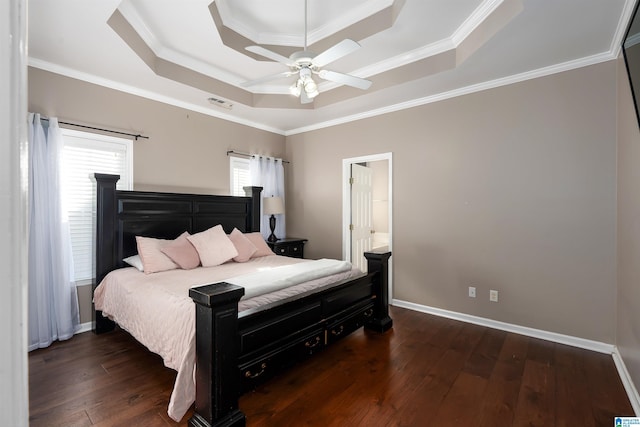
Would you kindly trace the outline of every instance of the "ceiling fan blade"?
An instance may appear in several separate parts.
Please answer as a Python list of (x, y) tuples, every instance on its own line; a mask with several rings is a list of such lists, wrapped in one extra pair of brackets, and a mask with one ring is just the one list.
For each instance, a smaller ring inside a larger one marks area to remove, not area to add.
[(300, 94), (300, 98), (301, 104), (305, 104), (312, 103), (313, 101), (313, 99), (308, 97), (305, 91), (303, 89)]
[(289, 77), (295, 74), (295, 72), (287, 71), (267, 76), (253, 80), (248, 81), (241, 83), (241, 87), (249, 87), (274, 80)]
[(368, 80), (358, 77), (346, 74), (336, 72), (328, 70), (321, 70), (318, 74), (320, 78), (330, 81), (354, 87), (365, 90), (371, 86), (372, 82)]
[(277, 62), (281, 63), (285, 65), (290, 66), (294, 65), (292, 61), (288, 58), (275, 52), (271, 51), (260, 46), (246, 46), (246, 50)]
[(322, 67), (360, 48), (360, 44), (350, 39), (345, 39), (321, 53), (314, 57), (312, 61), (313, 64), (318, 67)]

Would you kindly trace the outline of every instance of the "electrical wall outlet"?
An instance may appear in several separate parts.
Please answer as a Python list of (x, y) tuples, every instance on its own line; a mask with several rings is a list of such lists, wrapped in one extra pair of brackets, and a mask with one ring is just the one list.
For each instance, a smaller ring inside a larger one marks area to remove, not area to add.
[(498, 291), (496, 290), (490, 290), (490, 294), (489, 297), (490, 301), (494, 302), (498, 302)]
[(471, 286), (470, 286), (468, 290), (469, 297), (474, 298), (476, 297), (476, 288)]

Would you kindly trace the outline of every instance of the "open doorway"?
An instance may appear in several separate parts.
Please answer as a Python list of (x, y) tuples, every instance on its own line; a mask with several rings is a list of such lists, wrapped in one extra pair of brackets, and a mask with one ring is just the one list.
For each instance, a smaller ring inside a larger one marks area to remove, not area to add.
[[(344, 159), (343, 160), (343, 259), (350, 261), (355, 266), (366, 272), (366, 262), (363, 255), (365, 251), (381, 248), (392, 249), (392, 152)], [(389, 295), (391, 300), (392, 292), (392, 257), (390, 263)]]

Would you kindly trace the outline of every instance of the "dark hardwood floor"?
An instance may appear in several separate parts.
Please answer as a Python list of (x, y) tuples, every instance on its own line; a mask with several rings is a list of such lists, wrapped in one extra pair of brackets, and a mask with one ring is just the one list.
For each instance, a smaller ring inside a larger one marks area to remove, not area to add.
[[(240, 407), (246, 413), (248, 426), (488, 426), (612, 426), (614, 416), (634, 416), (611, 356), (393, 307), (394, 329), (382, 335), (360, 330), (240, 398)], [(180, 424), (172, 422), (165, 413), (176, 372), (163, 366), (161, 359), (149, 352), (126, 333), (119, 330), (105, 335), (81, 334), (70, 340), (30, 353), (30, 426), (186, 426), (190, 412)]]

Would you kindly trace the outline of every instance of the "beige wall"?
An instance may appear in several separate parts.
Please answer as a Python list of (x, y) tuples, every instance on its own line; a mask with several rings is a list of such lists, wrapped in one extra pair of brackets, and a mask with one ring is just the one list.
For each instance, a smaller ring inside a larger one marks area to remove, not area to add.
[(640, 134), (624, 64), (621, 58), (618, 62), (618, 158), (617, 227), (618, 286), (617, 291), (616, 343), (627, 368), (637, 387), (640, 383)]
[[(34, 68), (29, 68), (29, 111), (57, 117), (62, 120), (127, 132), (140, 133), (150, 138), (134, 141), (134, 188), (138, 190), (159, 191), (183, 191), (216, 194), (229, 194), (229, 160), (225, 153), (228, 149), (283, 157), (285, 150), (285, 138), (280, 135), (256, 129), (125, 93), (80, 81)], [(81, 322), (88, 322), (91, 317), (90, 291), (80, 288)]]
[[(287, 137), (287, 157), (294, 165), (287, 180), (288, 233), (309, 238), (307, 253), (312, 257), (341, 257), (341, 159), (393, 151), (393, 191), (394, 297), (402, 300), (613, 344), (615, 329), (616, 248), (615, 243), (616, 197), (616, 62), (610, 62), (316, 131)], [(489, 289), (499, 290), (500, 303), (488, 302)], [(478, 298), (468, 299), (468, 286), (477, 286)]]
[(132, 95), (29, 67), (29, 111), (38, 112), (72, 122), (145, 135), (149, 140), (140, 139), (134, 143), (134, 185), (137, 190), (163, 191), (176, 190), (222, 194), (229, 194), (229, 161), (225, 152), (230, 149), (281, 157), (284, 153), (285, 138), (279, 135)]

